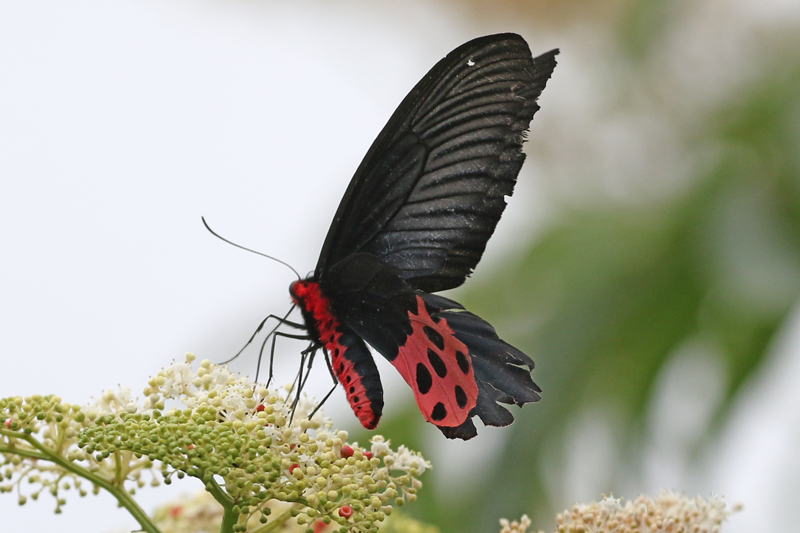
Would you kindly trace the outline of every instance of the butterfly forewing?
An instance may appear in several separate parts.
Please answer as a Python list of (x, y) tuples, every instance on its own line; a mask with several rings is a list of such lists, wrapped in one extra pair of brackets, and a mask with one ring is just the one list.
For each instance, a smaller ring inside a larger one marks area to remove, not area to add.
[(505, 207), (505, 196), (512, 194), (517, 175), (524, 158), (521, 147), (529, 123), (538, 108), (536, 101), (555, 65), (555, 50), (533, 59), (525, 41), (515, 34), (500, 34), (475, 39), (456, 49), (434, 66), (406, 97), (373, 144), (356, 172), (340, 205), (322, 250), (316, 271), (319, 277), (331, 266), (348, 255), (360, 251), (371, 253), (397, 269), (399, 275), (417, 288), (428, 291), (442, 290), (460, 285), (476, 265)]

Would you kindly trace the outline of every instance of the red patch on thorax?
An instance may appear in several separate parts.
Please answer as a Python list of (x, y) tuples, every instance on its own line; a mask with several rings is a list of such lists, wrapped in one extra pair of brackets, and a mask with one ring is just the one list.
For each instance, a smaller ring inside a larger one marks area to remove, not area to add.
[(359, 420), (366, 429), (374, 429), (377, 425), (379, 418), (373, 411), (360, 376), (356, 371), (352, 362), (345, 355), (348, 347), (340, 343), (341, 332), (340, 323), (332, 312), (329, 299), (322, 293), (319, 282), (307, 281), (294, 281), (290, 286), (290, 293), (295, 303), (300, 306), (313, 321), (320, 341), (331, 358), (332, 367), (339, 381), (344, 387), (347, 399)]

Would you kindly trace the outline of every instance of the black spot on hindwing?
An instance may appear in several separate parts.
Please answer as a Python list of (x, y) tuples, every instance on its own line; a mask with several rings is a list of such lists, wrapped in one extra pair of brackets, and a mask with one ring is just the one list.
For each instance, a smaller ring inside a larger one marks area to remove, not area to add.
[(441, 350), (445, 349), (444, 348), (444, 340), (440, 333), (434, 329), (428, 326), (426, 326), (422, 329), (428, 338), (435, 346)]
[(447, 411), (443, 403), (440, 402), (435, 405), (430, 417), (434, 420), (440, 420), (444, 419), (447, 415)]
[(455, 389), (455, 395), (456, 401), (459, 407), (464, 408), (467, 402), (467, 397), (465, 392), (462, 387), (456, 385), (454, 391)]
[(426, 394), (430, 391), (432, 384), (432, 377), (429, 371), (425, 365), (419, 362), (416, 367), (416, 380), (417, 386), (421, 394)]
[(444, 362), (436, 352), (429, 348), (428, 353), (428, 358), (433, 368), (436, 373), (440, 378), (444, 378), (447, 374), (447, 370), (446, 366)]
[(469, 363), (468, 359), (466, 355), (459, 350), (456, 355), (457, 364), (464, 374), (468, 374), (469, 370)]

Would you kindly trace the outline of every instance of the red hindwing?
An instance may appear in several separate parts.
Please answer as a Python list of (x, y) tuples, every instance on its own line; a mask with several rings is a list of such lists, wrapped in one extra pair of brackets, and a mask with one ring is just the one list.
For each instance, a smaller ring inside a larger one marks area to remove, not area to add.
[(391, 361), (413, 390), (419, 407), (426, 420), (438, 426), (453, 427), (463, 424), (477, 404), (478, 389), (467, 346), (456, 337), (454, 331), (444, 318), (433, 319), (421, 295), (416, 295), (417, 311), (408, 313), (412, 331), (398, 351), (397, 356)]

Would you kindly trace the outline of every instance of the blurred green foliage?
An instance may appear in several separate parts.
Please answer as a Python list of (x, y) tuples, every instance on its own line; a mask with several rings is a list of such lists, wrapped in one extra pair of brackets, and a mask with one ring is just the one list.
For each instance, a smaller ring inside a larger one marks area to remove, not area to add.
[[(742, 66), (750, 70), (750, 79), (710, 105), (690, 123), (674, 120), (687, 149), (686, 160), (698, 161), (684, 190), (638, 204), (600, 201), (562, 211), (533, 242), (519, 242), (519, 252), (487, 281), (470, 283), (456, 298), (491, 322), (507, 340), (533, 354), (538, 366), (534, 376), (545, 392), (542, 402), (518, 411), (502, 447), (483, 461), (490, 463), (488, 478), (477, 479), (468, 487), (428, 482), (412, 512), (445, 531), (495, 531), (498, 517), (528, 513), (536, 517), (551, 517), (569, 502), (558, 501), (551, 474), (567, 445), (569, 422), (602, 408), (622, 424), (614, 429), (621, 447), (602, 470), (611, 473), (605, 489), (619, 490), (621, 479), (640, 462), (647, 419), (661, 371), (687, 345), (700, 344), (721, 370), (722, 397), (713, 405), (710, 427), (695, 436), (695, 451), (702, 450), (726, 419), (738, 391), (764, 362), (777, 332), (800, 293), (800, 52), (765, 58), (759, 64)], [(608, 24), (619, 43), (619, 60), (635, 69), (660, 74), (658, 48), (667, 26), (681, 20), (661, 2), (632, 3)], [(412, 403), (403, 413), (382, 423), (381, 432), (420, 450), (420, 419)], [(630, 91), (622, 78), (617, 82), (620, 95)], [(538, 528), (550, 525), (534, 519)]]

